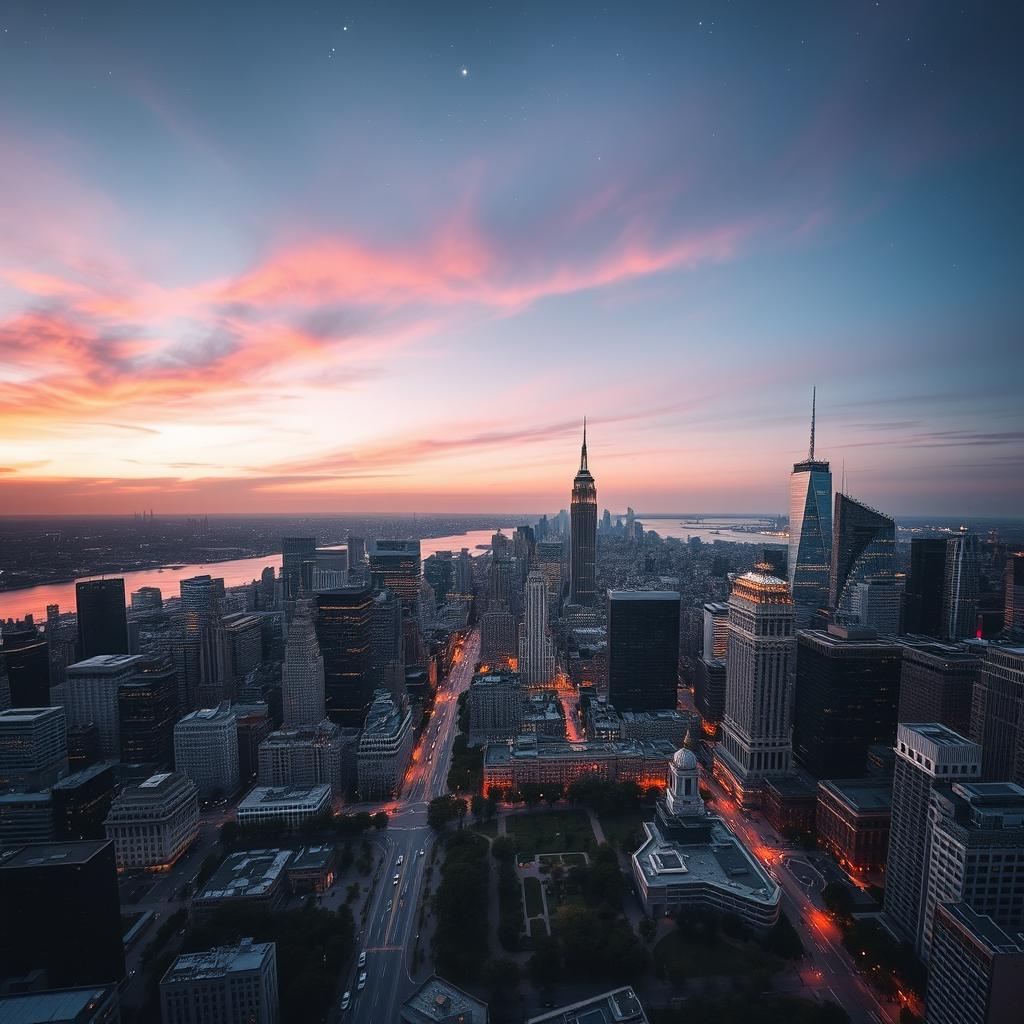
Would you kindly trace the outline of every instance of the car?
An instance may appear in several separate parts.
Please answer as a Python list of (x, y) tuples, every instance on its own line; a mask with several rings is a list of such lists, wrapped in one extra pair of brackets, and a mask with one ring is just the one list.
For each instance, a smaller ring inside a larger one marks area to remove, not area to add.
[(359, 974), (357, 986), (357, 990), (361, 990), (365, 988), (366, 983), (367, 979), (367, 971), (363, 971)]
[(343, 995), (341, 1000), (340, 1007), (343, 1012), (348, 1009), (350, 1005), (351, 1001), (351, 991), (346, 991)]
[(424, 848), (420, 848), (418, 855), (422, 857), (425, 853)]
[(403, 864), (404, 860), (404, 855), (399, 854), (397, 861), (397, 865), (400, 866)]
[(359, 956), (358, 961), (358, 966), (361, 968), (365, 966), (367, 958), (367, 954), (366, 951), (362, 951)]
[(396, 873), (393, 878), (393, 885), (397, 886), (400, 880), (400, 874)]
[(393, 908), (393, 900), (389, 898), (386, 909), (389, 913)]

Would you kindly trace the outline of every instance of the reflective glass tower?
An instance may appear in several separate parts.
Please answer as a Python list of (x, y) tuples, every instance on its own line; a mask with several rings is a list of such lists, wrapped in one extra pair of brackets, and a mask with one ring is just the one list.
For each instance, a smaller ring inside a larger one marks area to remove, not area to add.
[(815, 396), (812, 400), (812, 416), (808, 459), (793, 465), (790, 486), (790, 506), (788, 571), (798, 626), (808, 624), (819, 610), (825, 608), (828, 602), (832, 539), (832, 480), (828, 461), (815, 460)]
[(829, 596), (829, 606), (838, 621), (852, 622), (857, 616), (855, 610), (858, 584), (872, 578), (893, 576), (895, 569), (895, 520), (840, 492), (835, 498)]
[(570, 544), (570, 583), (569, 604), (592, 606), (596, 603), (596, 553), (597, 509), (596, 484), (587, 466), (586, 426), (584, 421), (584, 428), (580, 467), (575, 477), (572, 491), (570, 514), (571, 531)]

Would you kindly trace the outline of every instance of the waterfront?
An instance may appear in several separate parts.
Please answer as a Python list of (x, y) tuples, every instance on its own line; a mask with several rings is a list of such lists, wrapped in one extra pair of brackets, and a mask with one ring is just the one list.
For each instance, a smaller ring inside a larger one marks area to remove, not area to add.
[[(179, 596), (179, 581), (196, 575), (207, 574), (224, 578), (226, 587), (238, 586), (259, 578), (264, 568), (270, 566), (277, 572), (281, 565), (281, 553), (215, 562), (208, 562), (107, 574), (124, 577), (126, 601), (132, 592), (142, 587), (159, 587), (165, 599)], [(62, 612), (75, 611), (75, 585), (78, 579), (0, 593), (0, 620), (23, 618), (27, 614), (32, 614), (37, 622), (45, 621), (47, 605), (57, 603)], [(489, 545), (495, 529), (483, 529), (449, 536), (421, 539), (421, 556), (425, 558), (438, 551), (451, 550), (457, 552), (466, 546), (474, 556), (482, 554), (477, 545)], [(101, 578), (97, 576), (82, 576), (79, 580)]]

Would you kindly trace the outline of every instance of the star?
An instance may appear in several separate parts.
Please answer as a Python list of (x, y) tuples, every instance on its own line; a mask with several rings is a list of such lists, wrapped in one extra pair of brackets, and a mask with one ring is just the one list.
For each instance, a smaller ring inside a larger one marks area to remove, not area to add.
[(463, 77), (468, 77), (469, 71), (467, 67), (462, 67), (460, 70), (460, 75)]

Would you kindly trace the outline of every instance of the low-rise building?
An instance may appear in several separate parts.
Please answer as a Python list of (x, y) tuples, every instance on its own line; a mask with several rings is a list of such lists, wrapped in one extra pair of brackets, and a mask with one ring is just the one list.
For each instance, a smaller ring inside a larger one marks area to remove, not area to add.
[(113, 841), (118, 868), (122, 870), (136, 868), (164, 870), (172, 866), (198, 837), (198, 792), (192, 780), (177, 772), (155, 774), (140, 783), (126, 786), (113, 801), (105, 822), (106, 837)]
[(237, 810), (237, 821), (240, 826), (258, 825), (268, 823), (282, 823), (291, 828), (299, 828), (304, 821), (328, 814), (332, 806), (330, 785), (323, 784), (309, 787), (278, 787), (256, 786), (239, 802)]
[(641, 1002), (631, 987), (623, 987), (571, 1004), (548, 1010), (538, 1016), (529, 1019), (525, 1024), (614, 1024), (648, 1024), (648, 1019)]
[(414, 740), (411, 711), (405, 702), (396, 702), (389, 690), (379, 689), (369, 710), (359, 742), (357, 754), (358, 788), (363, 800), (389, 799), (398, 795), (411, 759)]
[(689, 907), (702, 907), (738, 916), (750, 928), (762, 932), (774, 926), (780, 915), (781, 888), (720, 817), (708, 813), (699, 792), (699, 767), (695, 754), (683, 747), (672, 756), (671, 781), (665, 800), (657, 803), (655, 821), (643, 825), (647, 839), (631, 857), (632, 872), (645, 912), (655, 918)]
[(261, 849), (239, 852), (228, 856), (198, 893), (194, 895), (191, 909), (195, 920), (201, 920), (222, 907), (244, 905), (273, 910), (281, 906), (286, 899), (289, 889), (286, 869), (292, 856), (291, 851), (278, 849)]
[(555, 691), (541, 690), (529, 694), (525, 699), (520, 731), (524, 733), (531, 733), (545, 740), (564, 740), (566, 735), (566, 724), (563, 706)]
[(865, 778), (849, 780), (822, 780), (818, 785), (816, 824), (819, 839), (845, 869), (857, 872), (885, 869), (892, 809), (892, 778)]
[(773, 828), (785, 835), (805, 834), (813, 832), (817, 802), (817, 783), (804, 772), (792, 771), (784, 775), (770, 777), (764, 781), (762, 793), (762, 806), (764, 815)]
[(488, 1024), (488, 1005), (434, 974), (428, 979), (400, 1006), (399, 1021), (403, 1024)]
[(250, 939), (242, 939), (238, 945), (177, 957), (160, 982), (161, 1022), (167, 1024), (277, 1024), (279, 1017), (279, 996), (275, 943), (255, 943)]
[(116, 985), (108, 985), (66, 989), (52, 989), (14, 994), (0, 995), (0, 1020), (9, 1024), (119, 1024), (120, 1019), (118, 989)]
[(511, 789), (518, 790), (525, 784), (559, 783), (567, 788), (579, 778), (595, 777), (608, 782), (634, 781), (643, 788), (667, 786), (669, 767), (675, 747), (667, 740), (639, 741), (548, 741), (527, 733), (508, 743), (492, 743), (485, 746), (483, 787), (485, 792)]
[(324, 845), (303, 847), (294, 853), (286, 868), (288, 878), (293, 891), (308, 890), (323, 892), (332, 886), (336, 877), (337, 851), (333, 843)]

